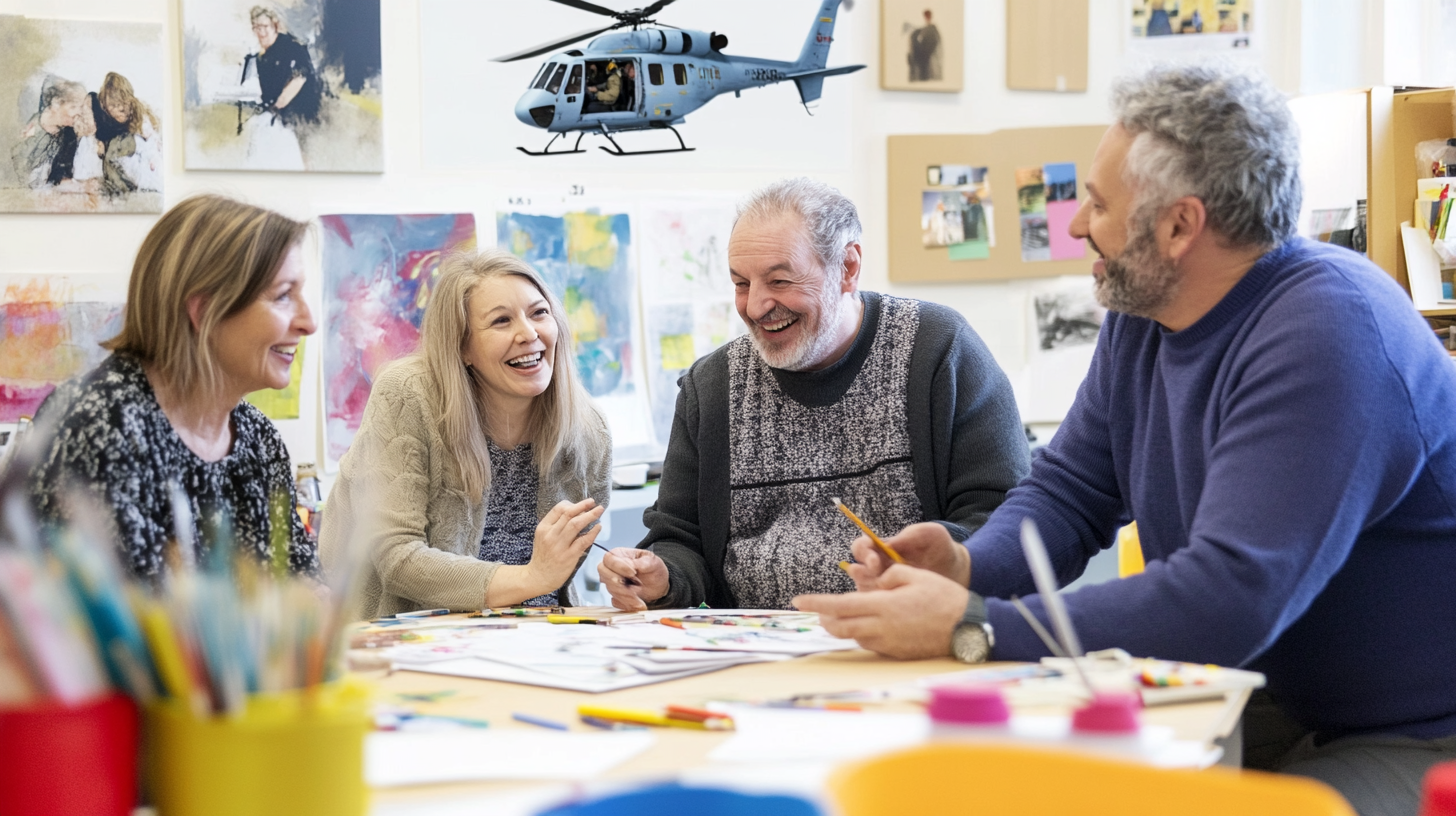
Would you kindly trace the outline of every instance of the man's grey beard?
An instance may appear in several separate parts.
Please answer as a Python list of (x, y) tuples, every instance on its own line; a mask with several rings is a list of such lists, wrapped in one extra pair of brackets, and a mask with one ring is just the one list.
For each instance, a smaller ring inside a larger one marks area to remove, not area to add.
[(1152, 318), (1170, 303), (1175, 296), (1181, 283), (1181, 277), (1173, 260), (1162, 255), (1159, 249), (1155, 232), (1156, 220), (1135, 214), (1130, 220), (1129, 240), (1116, 259), (1104, 257), (1104, 273), (1095, 283), (1095, 295), (1099, 303), (1108, 309), (1133, 316)]
[[(835, 344), (838, 327), (844, 308), (844, 298), (837, 286), (826, 287), (825, 295), (820, 302), (818, 325), (814, 334), (805, 336), (794, 346), (777, 351), (768, 347), (761, 339), (762, 330), (757, 323), (750, 328), (749, 335), (756, 349), (767, 365), (780, 370), (798, 371), (816, 367)], [(801, 321), (806, 317), (779, 305), (768, 317), (776, 317), (780, 320), (793, 315)]]

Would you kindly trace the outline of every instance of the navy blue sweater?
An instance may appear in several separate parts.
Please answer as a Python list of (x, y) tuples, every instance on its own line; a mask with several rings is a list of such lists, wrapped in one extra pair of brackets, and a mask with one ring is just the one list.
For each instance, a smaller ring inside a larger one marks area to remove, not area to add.
[[(1109, 314), (1088, 374), (1063, 425), (1028, 477), (967, 545), (972, 555), (972, 590), (991, 598), (1035, 592), (1018, 543), (1018, 522), (1027, 515), (1037, 520), (1063, 585), (1077, 577), (1096, 550), (1109, 546), (1120, 523), (1136, 518), (1148, 566), (1144, 574), (1071, 592), (1066, 601), (1085, 648), (1121, 647), (1136, 655), (1247, 667), (1267, 673), (1270, 693), (1292, 716), (1324, 738), (1366, 731), (1428, 738), (1456, 733), (1456, 367), (1391, 277), (1351, 251), (1294, 239), (1264, 256), (1218, 305), (1191, 327), (1174, 333), (1147, 319)], [(990, 600), (996, 659), (1036, 659), (1046, 652), (1008, 601)]]

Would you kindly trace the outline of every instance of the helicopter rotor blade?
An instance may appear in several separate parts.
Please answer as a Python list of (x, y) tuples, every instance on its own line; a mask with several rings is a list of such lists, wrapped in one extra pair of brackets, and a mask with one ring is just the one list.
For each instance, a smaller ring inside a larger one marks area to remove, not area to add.
[(569, 36), (538, 45), (522, 51), (500, 56), (491, 60), (495, 62), (511, 62), (529, 58), (552, 52), (584, 39), (592, 37), (619, 27), (624, 24), (616, 23), (605, 27), (589, 29)]
[[(657, 0), (650, 5), (642, 9), (640, 16), (643, 18), (648, 18), (660, 11), (666, 6), (676, 1), (674, 0)], [(561, 3), (564, 0), (556, 0)]]
[(586, 0), (551, 0), (557, 3), (593, 13), (616, 18), (620, 18), (621, 14), (620, 12), (597, 5)]

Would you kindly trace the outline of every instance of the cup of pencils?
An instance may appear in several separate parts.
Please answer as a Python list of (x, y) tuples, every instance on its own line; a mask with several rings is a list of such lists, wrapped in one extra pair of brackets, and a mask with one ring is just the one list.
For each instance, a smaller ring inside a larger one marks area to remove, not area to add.
[[(271, 526), (281, 533), (262, 554), (238, 551), (225, 519), (214, 522), (206, 548), (193, 544), (185, 496), (173, 497), (177, 539), (169, 545), (167, 572), (151, 585), (126, 577), (100, 513), (77, 498), (69, 525), (43, 530), (16, 495), (14, 479), (0, 477), (0, 814), (7, 816), (129, 816), (139, 803), (154, 804), (162, 816), (305, 813), (315, 816), (362, 816), (367, 806), (362, 744), (369, 725), (369, 691), (361, 682), (342, 678), (343, 600), (352, 571), (345, 569), (327, 589), (311, 578), (289, 575), (287, 515)], [(145, 791), (138, 798), (139, 723), (145, 726)]]

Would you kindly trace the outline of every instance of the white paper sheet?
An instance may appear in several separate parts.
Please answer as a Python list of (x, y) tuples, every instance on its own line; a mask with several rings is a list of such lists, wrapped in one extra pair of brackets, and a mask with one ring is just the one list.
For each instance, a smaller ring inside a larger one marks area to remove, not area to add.
[(365, 777), (368, 784), (375, 787), (490, 780), (587, 780), (641, 753), (656, 741), (651, 732), (555, 733), (549, 739), (551, 751), (523, 750), (522, 729), (478, 730), (472, 729), (426, 733), (378, 732), (367, 735), (365, 746)]

